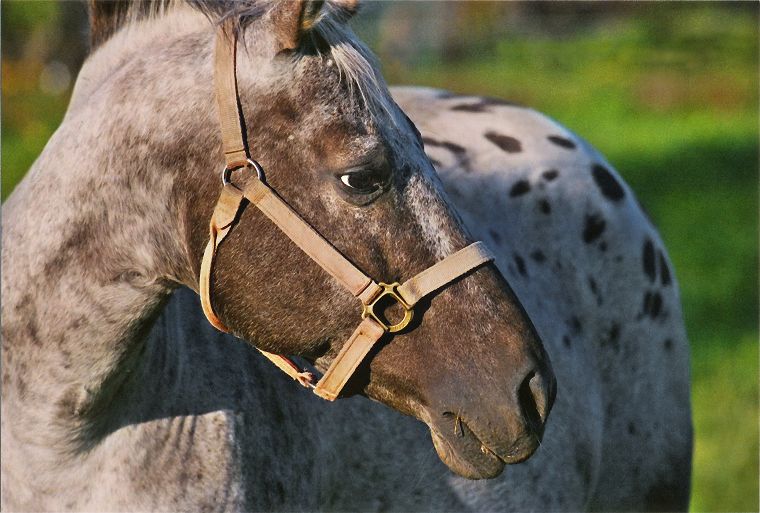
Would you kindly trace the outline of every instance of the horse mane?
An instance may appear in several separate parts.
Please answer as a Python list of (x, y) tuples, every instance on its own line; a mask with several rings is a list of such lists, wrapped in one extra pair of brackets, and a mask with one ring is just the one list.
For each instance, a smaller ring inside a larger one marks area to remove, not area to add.
[(88, 0), (88, 10), (90, 30), (90, 40), (91, 50), (96, 49), (111, 38), (121, 28), (126, 25), (131, 24), (143, 19), (159, 17), (172, 8), (177, 4), (177, 0), (149, 0), (145, 1), (117, 0), (113, 1), (93, 0)]
[[(317, 10), (321, 7), (320, 14), (311, 28), (325, 42), (331, 58), (346, 81), (352, 93), (358, 92), (365, 105), (376, 113), (385, 112), (393, 121), (391, 103), (385, 82), (379, 71), (379, 63), (374, 55), (353, 33), (345, 22), (357, 12), (355, 0), (311, 0), (308, 7)], [(236, 30), (243, 30), (254, 20), (263, 15), (272, 4), (271, 0), (88, 0), (91, 48), (94, 50), (106, 42), (123, 27), (137, 23), (143, 20), (159, 18), (184, 5), (188, 5), (201, 12), (215, 24), (230, 18), (236, 21)]]

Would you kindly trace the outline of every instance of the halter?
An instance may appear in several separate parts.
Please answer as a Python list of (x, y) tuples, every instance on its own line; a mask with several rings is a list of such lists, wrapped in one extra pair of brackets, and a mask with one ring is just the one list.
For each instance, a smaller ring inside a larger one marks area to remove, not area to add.
[[(266, 184), (262, 167), (248, 156), (242, 132), (236, 78), (236, 54), (237, 38), (231, 23), (218, 30), (215, 49), (215, 85), (226, 165), (222, 172), (223, 187), (210, 221), (210, 235), (202, 260), (199, 281), (200, 294), (203, 310), (211, 325), (224, 332), (229, 331), (214, 312), (211, 299), (211, 274), (218, 247), (237, 223), (245, 199), (260, 210), (304, 252), (361, 302), (361, 322), (339, 352), (318, 383), (314, 386), (312, 373), (302, 371), (287, 357), (259, 350), (280, 369), (303, 385), (313, 388), (315, 394), (327, 400), (335, 400), (344, 386), (375, 343), (386, 333), (396, 333), (405, 329), (413, 318), (415, 305), (419, 300), (494, 258), (483, 242), (476, 242), (450, 255), (402, 284), (375, 282), (347, 259), (307, 223)], [(395, 302), (404, 310), (404, 317), (393, 325), (374, 309), (382, 301), (384, 305), (389, 299)], [(242, 190), (229, 181), (231, 171), (244, 167), (256, 170), (256, 177), (251, 177)]]

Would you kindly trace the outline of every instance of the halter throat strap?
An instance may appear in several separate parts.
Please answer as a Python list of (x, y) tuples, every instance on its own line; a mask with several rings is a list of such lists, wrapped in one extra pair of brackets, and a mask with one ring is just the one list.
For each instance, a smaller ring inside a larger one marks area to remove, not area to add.
[[(494, 258), (483, 242), (475, 242), (440, 261), (402, 284), (376, 282), (362, 272), (306, 222), (264, 182), (260, 166), (251, 160), (246, 150), (238, 104), (235, 57), (237, 44), (235, 30), (231, 21), (227, 21), (218, 29), (215, 50), (215, 87), (220, 120), (225, 167), (223, 171), (223, 187), (209, 223), (209, 239), (202, 259), (199, 280), (199, 290), (203, 311), (210, 323), (220, 331), (229, 331), (216, 314), (212, 304), (213, 293), (211, 280), (216, 254), (220, 245), (237, 223), (241, 211), (247, 202), (255, 206), (304, 252), (361, 302), (361, 321), (317, 384), (313, 385), (313, 377), (310, 373), (302, 371), (286, 357), (260, 350), (263, 354), (288, 375), (302, 384), (313, 388), (316, 395), (328, 400), (334, 400), (374, 345), (386, 333), (394, 333), (405, 329), (413, 317), (414, 306), (419, 300)], [(404, 308), (404, 319), (392, 325), (373, 307), (386, 296), (397, 302)], [(231, 170), (247, 166), (255, 168), (258, 176), (251, 176), (242, 190), (226, 180)]]

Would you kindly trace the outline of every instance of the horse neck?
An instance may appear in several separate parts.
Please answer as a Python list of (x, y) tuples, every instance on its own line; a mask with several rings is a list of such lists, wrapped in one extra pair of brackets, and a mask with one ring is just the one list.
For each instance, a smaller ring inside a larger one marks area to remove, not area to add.
[[(118, 41), (113, 45), (106, 44), (83, 69), (67, 116), (27, 176), (3, 206), (2, 290), (3, 342), (3, 435), (12, 434), (16, 443), (72, 448), (71, 443), (86, 443), (93, 419), (104, 420), (116, 396), (134, 384), (129, 372), (139, 365), (144, 338), (170, 292), (180, 284), (195, 285), (195, 269), (186, 231), (213, 205), (190, 204), (195, 198), (181, 191), (202, 172), (210, 173), (214, 147), (198, 147), (184, 152), (181, 140), (213, 140), (212, 102), (197, 102), (192, 110), (184, 107), (195, 99), (185, 89), (185, 96), (166, 86), (165, 72), (141, 60), (125, 58)], [(199, 77), (195, 59), (207, 59), (202, 51), (172, 70), (172, 85), (181, 90), (189, 83), (211, 82)], [(7, 433), (7, 418), (13, 418), (13, 433)], [(212, 97), (205, 90), (195, 96)], [(150, 30), (142, 45), (150, 43)]]

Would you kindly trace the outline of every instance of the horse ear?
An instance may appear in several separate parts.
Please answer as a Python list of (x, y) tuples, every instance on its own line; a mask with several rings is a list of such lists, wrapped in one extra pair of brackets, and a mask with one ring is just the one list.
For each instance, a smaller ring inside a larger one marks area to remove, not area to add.
[(299, 45), (303, 37), (314, 27), (325, 4), (329, 3), (327, 14), (336, 21), (343, 23), (357, 13), (359, 0), (331, 0), (327, 2), (323, 0), (279, 0), (273, 9), (272, 18), (277, 44), (277, 51), (288, 50), (295, 50)]
[(320, 11), (324, 4), (324, 0), (280, 0), (272, 10), (272, 20), (274, 32), (278, 47), (277, 51), (297, 49), (303, 36), (313, 27)]

